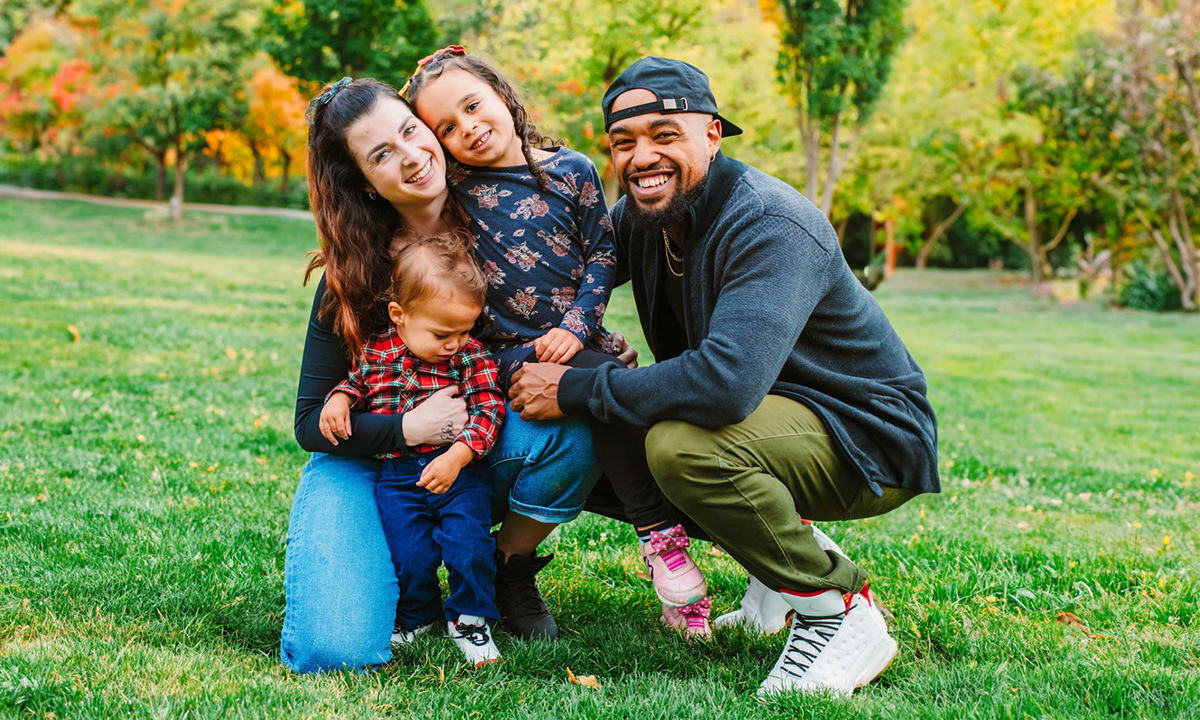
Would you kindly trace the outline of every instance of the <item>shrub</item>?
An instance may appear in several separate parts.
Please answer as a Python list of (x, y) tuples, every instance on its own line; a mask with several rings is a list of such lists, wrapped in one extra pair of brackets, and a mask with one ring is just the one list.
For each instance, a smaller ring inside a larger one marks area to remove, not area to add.
[[(51, 163), (20, 155), (0, 155), (0, 182), (35, 189), (75, 192), (122, 198), (155, 199), (155, 172), (153, 166), (139, 170), (127, 167), (116, 169), (95, 158), (71, 158), (66, 162)], [(292, 178), (286, 192), (281, 192), (275, 179), (263, 186), (250, 186), (213, 168), (188, 173), (185, 185), (185, 202), (308, 209), (307, 187), (303, 177)], [(173, 186), (173, 172), (168, 169), (166, 190), (169, 196)]]
[(1182, 309), (1181, 293), (1165, 268), (1152, 266), (1143, 259), (1136, 259), (1125, 267), (1125, 282), (1117, 296), (1118, 305), (1134, 309), (1158, 312)]

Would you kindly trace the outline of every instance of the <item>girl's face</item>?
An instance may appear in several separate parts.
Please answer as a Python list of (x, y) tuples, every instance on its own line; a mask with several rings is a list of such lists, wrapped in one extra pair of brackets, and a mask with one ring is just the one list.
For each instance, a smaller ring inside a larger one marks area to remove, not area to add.
[(480, 167), (504, 167), (524, 165), (525, 159), (521, 149), (521, 140), (516, 134), (512, 116), (507, 105), (491, 86), (474, 75), (461, 69), (449, 69), (422, 89), (417, 97), (416, 110), (453, 157), (464, 164)]
[(391, 98), (381, 98), (371, 111), (361, 117), (347, 128), (345, 138), (349, 150), (370, 185), (364, 191), (372, 191), (389, 201), (403, 214), (404, 210), (424, 207), (447, 194), (444, 153), (429, 128), (417, 118), (405, 103)]

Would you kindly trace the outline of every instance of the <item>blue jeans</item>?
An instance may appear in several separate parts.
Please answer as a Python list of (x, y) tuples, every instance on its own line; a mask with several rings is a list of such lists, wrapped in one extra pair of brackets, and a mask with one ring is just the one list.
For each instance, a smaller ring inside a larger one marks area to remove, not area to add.
[(383, 460), (376, 496), (383, 527), (399, 583), (399, 602), (396, 608), (397, 621), (405, 630), (414, 630), (435, 622), (444, 613), (437, 571), (443, 561), (448, 570), (450, 592), (444, 607), (445, 619), (455, 622), (460, 615), (479, 616), (494, 622), (500, 618), (494, 602), (495, 544), (489, 533), (491, 510), (491, 475), (479, 462), (463, 468), (453, 484), (445, 493), (435, 494), (417, 484), (425, 467), (446, 449), (441, 449), (413, 456)]
[[(296, 672), (365, 668), (391, 660), (390, 637), (399, 596), (396, 576), (382, 526), (375, 493), (382, 466), (379, 460), (314, 453), (303, 470), (290, 513), (285, 566), (286, 611), (281, 636), (281, 662)], [(506, 510), (503, 499), (514, 512), (545, 522), (562, 523), (577, 517), (598, 476), (587, 422), (572, 420), (532, 423), (523, 421), (510, 408), (496, 448), (487, 456), (494, 476), (493, 518), (499, 520)]]

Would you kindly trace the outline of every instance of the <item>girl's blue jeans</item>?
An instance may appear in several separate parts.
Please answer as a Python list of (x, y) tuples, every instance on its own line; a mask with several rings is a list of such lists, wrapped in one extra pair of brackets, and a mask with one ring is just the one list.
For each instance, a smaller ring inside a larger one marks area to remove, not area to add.
[[(379, 460), (314, 453), (303, 470), (290, 515), (285, 564), (286, 611), (281, 636), (281, 660), (295, 672), (364, 668), (391, 660), (390, 638), (399, 595), (396, 575), (382, 525), (375, 494), (382, 464)], [(525, 422), (510, 408), (498, 443), (486, 459), (492, 468), (494, 493), (493, 520), (499, 521), (508, 509), (544, 523), (564, 523), (577, 517), (598, 476), (589, 428), (583, 421)]]

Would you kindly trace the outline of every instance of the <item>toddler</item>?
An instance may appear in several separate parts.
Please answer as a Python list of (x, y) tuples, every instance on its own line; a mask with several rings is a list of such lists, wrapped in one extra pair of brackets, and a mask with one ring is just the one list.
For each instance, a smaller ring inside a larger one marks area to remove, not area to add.
[[(511, 84), (493, 67), (453, 45), (425, 59), (406, 87), (408, 100), (458, 164), (449, 173), (453, 193), (473, 224), (476, 254), (488, 281), (486, 324), (477, 334), (496, 358), (502, 387), (507, 388), (514, 372), (527, 362), (549, 362), (589, 368), (616, 361), (609, 336), (601, 324), (615, 272), (614, 236), (596, 168), (586, 156), (564, 147), (534, 148), (548, 142), (535, 129)], [(650, 473), (645, 456), (645, 428), (628, 424), (592, 422), (592, 437), (598, 459), (639, 535), (642, 557), (663, 607), (663, 621), (694, 636), (709, 636), (707, 583), (688, 552), (689, 539)]]
[(450, 592), (443, 609), (449, 633), (470, 662), (478, 666), (500, 659), (488, 625), (499, 619), (494, 600), (495, 545), (491, 535), (491, 489), (489, 472), (474, 461), (490, 451), (497, 437), (505, 406), (496, 384), (497, 368), (479, 342), (468, 335), (485, 303), (486, 283), (471, 254), (467, 238), (440, 236), (409, 243), (398, 254), (393, 265), (388, 329), (369, 338), (346, 379), (331, 391), (320, 417), (321, 430), (332, 443), (350, 436), (350, 409), (358, 404), (375, 413), (407, 412), (441, 388), (458, 385), (467, 403), (469, 420), (457, 436), (449, 435), (442, 446), (423, 445), (384, 455), (376, 493), (383, 525), (401, 589), (392, 643), (410, 643), (418, 633), (431, 631), (443, 612), (437, 570), (442, 561), (448, 567)]

